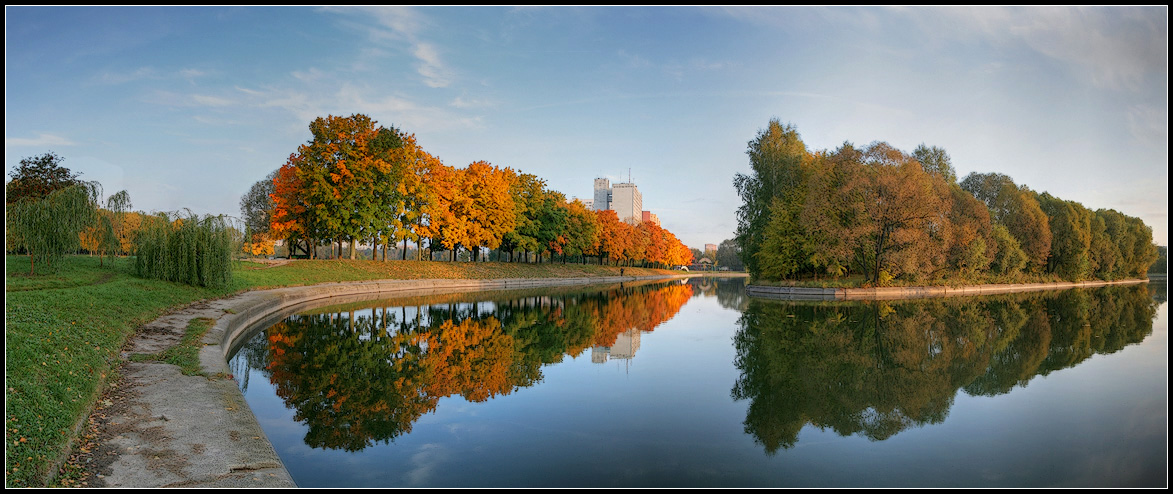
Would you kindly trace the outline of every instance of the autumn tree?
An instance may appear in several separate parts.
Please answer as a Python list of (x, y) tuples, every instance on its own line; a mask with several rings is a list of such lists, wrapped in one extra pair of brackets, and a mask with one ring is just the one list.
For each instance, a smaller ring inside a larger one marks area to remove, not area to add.
[(617, 263), (622, 260), (625, 250), (629, 249), (628, 244), (631, 240), (631, 236), (628, 231), (631, 226), (619, 220), (614, 210), (596, 211), (600, 232), (600, 243), (599, 248), (600, 264), (605, 257), (610, 263)]
[(425, 208), (426, 224), (421, 226), (421, 235), (429, 239), (429, 244), (433, 249), (438, 246), (446, 250), (452, 251), (452, 260), (456, 260), (456, 250), (458, 246), (466, 244), (468, 230), (466, 217), (457, 214), (458, 211), (468, 211), (470, 207), (461, 187), (462, 172), (437, 162), (424, 176), (425, 186), (429, 192), (429, 198)]
[(581, 201), (576, 199), (567, 204), (567, 242), (564, 247), (564, 255), (578, 256), (598, 255), (600, 229), (597, 216), (594, 211), (589, 210)]
[(541, 229), (541, 216), (545, 201), (546, 189), (546, 182), (533, 174), (523, 173), (515, 176), (511, 184), (510, 193), (514, 201), (515, 221), (515, 228), (503, 235), (502, 250), (509, 252), (511, 262), (514, 252), (518, 250), (527, 253), (539, 250), (539, 233)]
[(298, 248), (303, 249), (304, 255), (313, 259), (317, 243), (316, 232), (313, 226), (312, 210), (304, 193), (305, 183), (297, 166), (302, 161), (296, 155), (291, 155), (286, 165), (278, 169), (274, 178), (273, 191), (270, 196), (272, 201), (273, 209), (270, 218), (270, 231), (274, 238), (284, 239), (289, 249), (289, 255), (291, 259), (297, 255)]
[(1034, 272), (1043, 272), (1051, 247), (1051, 233), (1047, 217), (1029, 189), (1016, 186), (1010, 177), (994, 173), (981, 174), (971, 173), (961, 183), (961, 187), (986, 203), (990, 211), (992, 221), (1005, 226), (1010, 234), (1014, 236), (1028, 257), (1028, 267)]
[(514, 229), (516, 221), (513, 198), (510, 193), (510, 186), (514, 175), (511, 171), (503, 170), (483, 161), (473, 162), (461, 172), (460, 193), (467, 200), (454, 203), (457, 208), (454, 213), (465, 218), (467, 233), (465, 238), (466, 246), (474, 250), (473, 261), (483, 246), (493, 250), (500, 246), (504, 235)]

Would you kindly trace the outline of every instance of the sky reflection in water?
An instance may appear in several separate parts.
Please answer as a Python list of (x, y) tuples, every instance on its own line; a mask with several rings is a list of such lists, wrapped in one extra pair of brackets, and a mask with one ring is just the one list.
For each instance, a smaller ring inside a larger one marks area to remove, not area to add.
[(453, 295), (352, 304), (303, 312), (254, 335), (230, 361), (250, 404), (299, 486), (392, 487), (402, 486), (563, 487), (936, 486), (1164, 486), (1167, 481), (1167, 307), (1164, 288), (1155, 297), (1147, 286), (982, 297), (863, 303), (786, 302), (747, 298), (738, 279), (693, 279), (686, 283), (618, 285), (584, 291), (542, 290)]

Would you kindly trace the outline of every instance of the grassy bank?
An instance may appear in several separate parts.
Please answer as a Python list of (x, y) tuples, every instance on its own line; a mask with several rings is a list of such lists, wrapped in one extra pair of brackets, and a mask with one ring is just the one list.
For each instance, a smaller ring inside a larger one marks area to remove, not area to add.
[[(421, 261), (295, 261), (279, 265), (242, 262), (235, 267), (231, 287), (208, 289), (134, 277), (131, 259), (107, 259), (102, 267), (96, 257), (67, 257), (57, 274), (28, 276), (28, 256), (7, 256), (5, 279), (6, 384), (5, 391), (6, 456), (5, 487), (42, 486), (69, 451), (83, 422), (122, 359), (119, 351), (138, 327), (173, 309), (201, 299), (224, 297), (247, 290), (332, 282), (384, 279), (477, 279), (618, 276), (620, 268), (597, 265), (500, 263), (458, 263)], [(625, 274), (635, 276), (681, 273), (677, 272), (625, 267)]]

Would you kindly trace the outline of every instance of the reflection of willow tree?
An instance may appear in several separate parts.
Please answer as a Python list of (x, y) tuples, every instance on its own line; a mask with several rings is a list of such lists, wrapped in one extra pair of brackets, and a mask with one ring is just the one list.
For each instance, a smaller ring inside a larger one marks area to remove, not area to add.
[(357, 451), (375, 442), (388, 442), (411, 431), (412, 425), (421, 415), (434, 411), (440, 398), (457, 395), (473, 402), (481, 402), (542, 381), (541, 366), (561, 361), (564, 355), (576, 356), (601, 340), (615, 341), (616, 327), (648, 331), (675, 315), (692, 294), (688, 285), (662, 286), (645, 285), (595, 294), (547, 295), (467, 303), (450, 297), (444, 302), (399, 307), (348, 306), (343, 309), (295, 315), (266, 330), (267, 349), (242, 346), (247, 366), (256, 368), (255, 357), (268, 355), (266, 370), (280, 397), (296, 412), (295, 419), (309, 425), (306, 441), (309, 446)]
[(1045, 294), (864, 303), (787, 303), (752, 299), (743, 314), (735, 340), (738, 367), (743, 373), (731, 392), (735, 399), (751, 399), (744, 427), (769, 453), (795, 445), (801, 429), (808, 424), (844, 435), (858, 434), (873, 440), (883, 440), (911, 427), (944, 421), (959, 388), (976, 395), (1002, 394), (1034, 377), (1075, 365), (1096, 353), (1110, 353), (1137, 342), (1151, 332), (1154, 306), (1145, 287), (1133, 286), (1090, 291), (1074, 290)]

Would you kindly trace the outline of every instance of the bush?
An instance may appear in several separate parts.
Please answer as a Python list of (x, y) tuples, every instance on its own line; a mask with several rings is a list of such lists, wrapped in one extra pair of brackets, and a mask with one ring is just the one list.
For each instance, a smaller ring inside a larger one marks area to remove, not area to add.
[(231, 283), (231, 255), (234, 251), (230, 225), (226, 217), (205, 215), (202, 219), (189, 212), (187, 218), (172, 219), (166, 212), (146, 219), (135, 241), (137, 255), (135, 265), (136, 274), (141, 277), (177, 282), (195, 286), (212, 287), (222, 287)]

